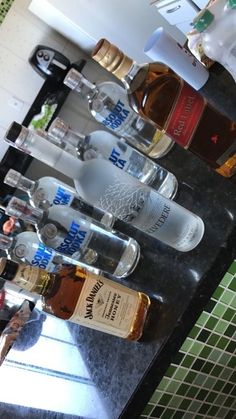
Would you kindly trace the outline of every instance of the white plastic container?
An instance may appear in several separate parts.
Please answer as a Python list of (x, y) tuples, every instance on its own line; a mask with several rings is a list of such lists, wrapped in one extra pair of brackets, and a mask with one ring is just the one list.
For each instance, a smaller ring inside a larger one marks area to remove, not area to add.
[(154, 61), (162, 62), (168, 66), (196, 90), (198, 90), (207, 82), (209, 75), (208, 70), (196, 59), (194, 55), (183, 47), (161, 27), (156, 29), (147, 41), (144, 50), (145, 54)]
[(236, 82), (236, 0), (219, 0), (213, 3), (208, 8), (203, 10), (197, 17), (194, 22), (194, 26), (197, 31), (201, 33), (202, 43), (203, 48), (206, 55), (213, 60), (218, 62), (227, 69)]

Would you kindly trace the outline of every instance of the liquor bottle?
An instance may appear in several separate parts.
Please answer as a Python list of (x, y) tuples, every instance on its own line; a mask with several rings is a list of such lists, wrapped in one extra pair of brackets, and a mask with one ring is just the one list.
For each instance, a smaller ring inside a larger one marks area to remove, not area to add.
[[(25, 231), (27, 232), (22, 232), (17, 235), (13, 237), (9, 237), (2, 234), (0, 234), (0, 249), (6, 252), (8, 258), (14, 261), (21, 262), (44, 269), (50, 272), (54, 272), (60, 269), (62, 264), (73, 264), (78, 265), (79, 262), (74, 259), (61, 254), (62, 253), (57, 252), (51, 248), (47, 247), (42, 243), (40, 241), (36, 232)], [(98, 269), (93, 272), (99, 273)], [(88, 269), (87, 265), (84, 266)]]
[(140, 181), (158, 190), (159, 193), (172, 200), (176, 194), (178, 185), (176, 177), (170, 172), (154, 162), (136, 150), (122, 139), (106, 131), (99, 130), (94, 131), (87, 135), (72, 131), (68, 125), (60, 118), (56, 118), (50, 126), (48, 132), (50, 136), (55, 138), (59, 141), (68, 143), (73, 146), (77, 153), (79, 158), (84, 161), (94, 158), (103, 158), (109, 161), (116, 166), (130, 175), (135, 177)]
[(107, 161), (102, 159), (94, 159), (83, 162), (46, 140), (42, 137), (19, 124), (14, 122), (7, 131), (5, 139), (8, 143), (38, 159), (48, 165), (74, 179), (76, 189), (81, 196), (91, 204), (111, 213), (118, 218), (132, 225), (138, 229), (151, 236), (180, 251), (189, 251), (196, 247), (202, 238), (204, 231), (204, 224), (201, 218), (174, 202), (164, 197), (154, 190), (111, 164)]
[(134, 112), (129, 105), (125, 91), (121, 86), (113, 82), (103, 82), (96, 85), (92, 83), (73, 67), (67, 74), (64, 80), (65, 85), (76, 92), (88, 101), (88, 108), (94, 118), (106, 128), (119, 136), (124, 138), (132, 145), (144, 153), (153, 158), (158, 158), (163, 156), (168, 153), (173, 146), (173, 142), (165, 133), (158, 129), (150, 122)]
[(43, 296), (43, 310), (48, 313), (65, 320), (68, 320), (81, 325), (130, 340), (138, 340), (142, 334), (146, 317), (150, 304), (150, 299), (146, 294), (133, 290), (118, 283), (86, 271), (78, 266), (74, 267), (72, 266), (64, 267), (59, 273), (49, 273), (41, 269), (10, 261), (5, 258), (0, 258), (0, 277), (5, 280), (12, 281), (19, 286), (33, 293), (39, 294)]
[[(122, 80), (127, 89), (130, 105), (142, 116), (148, 118), (160, 129), (164, 130), (169, 136), (181, 146), (191, 151), (207, 163), (220, 174), (226, 177), (231, 177), (236, 171), (236, 124), (227, 117), (216, 110), (197, 92), (164, 64), (156, 62), (148, 64), (139, 65), (107, 40), (103, 39), (98, 42), (93, 52), (93, 58), (109, 71)], [(145, 51), (150, 57), (156, 41), (155, 34), (149, 40), (145, 47)]]
[(140, 249), (138, 243), (133, 239), (123, 234), (106, 228), (89, 217), (82, 215), (79, 211), (63, 205), (56, 205), (51, 207), (46, 211), (42, 210), (38, 208), (34, 208), (23, 200), (13, 197), (9, 202), (5, 210), (6, 214), (14, 216), (35, 225), (39, 239), (44, 245), (76, 260), (112, 275), (119, 277), (124, 277), (130, 274), (134, 269), (138, 262), (140, 254)]
[(14, 188), (20, 189), (28, 194), (30, 204), (35, 207), (47, 210), (51, 205), (64, 205), (80, 211), (83, 214), (89, 216), (107, 227), (112, 227), (115, 221), (115, 217), (111, 214), (91, 205), (79, 196), (74, 188), (55, 178), (46, 176), (41, 178), (36, 181), (32, 181), (13, 169), (10, 169), (4, 179), (4, 183)]

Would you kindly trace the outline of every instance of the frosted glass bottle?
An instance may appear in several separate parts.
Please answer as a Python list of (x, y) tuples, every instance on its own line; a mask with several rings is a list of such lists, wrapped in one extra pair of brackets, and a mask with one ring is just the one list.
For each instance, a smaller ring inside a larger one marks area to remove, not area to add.
[(72, 68), (65, 77), (64, 82), (69, 88), (75, 91), (88, 101), (89, 110), (95, 119), (109, 130), (120, 137), (124, 137), (129, 143), (137, 148), (144, 153), (153, 158), (158, 158), (163, 156), (168, 153), (173, 146), (173, 142), (168, 136), (158, 129), (148, 121), (135, 113), (129, 105), (125, 90), (119, 84), (112, 82), (103, 82), (96, 85), (92, 83), (87, 79), (76, 69)]
[[(5, 251), (8, 258), (14, 261), (21, 262), (47, 270), (49, 272), (55, 272), (61, 269), (62, 264), (79, 265), (79, 262), (71, 258), (61, 254), (50, 248), (41, 243), (38, 237), (36, 232), (26, 231), (19, 234), (13, 237), (9, 237), (0, 233), (0, 249)], [(99, 274), (100, 271), (94, 269), (93, 272)], [(88, 269), (88, 265), (84, 264), (84, 267)]]
[(74, 209), (79, 211), (83, 214), (93, 218), (95, 220), (108, 227), (112, 227), (116, 218), (111, 214), (91, 205), (79, 196), (74, 188), (55, 178), (47, 176), (41, 178), (36, 181), (32, 181), (13, 169), (10, 169), (4, 179), (4, 183), (5, 183), (14, 188), (20, 189), (28, 194), (29, 200), (32, 206), (46, 210), (53, 205), (62, 205), (69, 206)]
[(103, 158), (109, 161), (120, 169), (135, 177), (142, 182), (158, 190), (159, 193), (172, 200), (176, 194), (178, 185), (177, 179), (172, 173), (160, 166), (125, 142), (125, 140), (105, 131), (100, 130), (94, 131), (87, 135), (84, 135), (78, 132), (74, 132), (62, 119), (56, 118), (52, 123), (48, 130), (49, 136), (54, 137), (59, 142), (70, 144), (77, 152), (79, 158), (84, 161), (94, 158)]
[(14, 216), (35, 225), (39, 239), (47, 246), (62, 254), (107, 273), (119, 277), (124, 277), (130, 274), (134, 269), (138, 262), (140, 254), (140, 249), (138, 243), (124, 234), (106, 229), (98, 223), (67, 206), (59, 205), (55, 205), (44, 211), (38, 208), (34, 208), (23, 200), (13, 197), (9, 202), (5, 211), (9, 215)]
[(53, 144), (49, 143), (43, 138), (19, 124), (14, 122), (6, 133), (5, 140), (19, 149), (42, 161), (46, 164), (74, 179), (76, 189), (82, 197), (94, 205), (106, 211), (110, 212), (118, 218), (131, 224), (138, 229), (151, 236), (180, 251), (186, 252), (196, 247), (201, 240), (204, 233), (204, 224), (201, 218), (174, 202), (164, 197), (148, 186), (143, 184), (103, 159), (94, 159), (83, 162)]
[(218, 62), (227, 69), (236, 82), (236, 0), (230, 0), (227, 2), (223, 0), (217, 0), (201, 12), (194, 21), (194, 28), (201, 33), (202, 46), (205, 53), (209, 58)]

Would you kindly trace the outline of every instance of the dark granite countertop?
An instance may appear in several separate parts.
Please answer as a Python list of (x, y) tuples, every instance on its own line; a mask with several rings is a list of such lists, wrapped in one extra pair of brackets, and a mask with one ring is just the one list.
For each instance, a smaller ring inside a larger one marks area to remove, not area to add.
[[(12, 348), (3, 365), (4, 369), (30, 363), (31, 372), (36, 370), (34, 386), (40, 385), (42, 374), (57, 376), (63, 380), (78, 386), (78, 390), (63, 390), (52, 381), (53, 391), (58, 393), (58, 409), (54, 408), (53, 400), (47, 404), (47, 408), (43, 407), (48, 390), (41, 385), (39, 403), (13, 402), (6, 400), (6, 404), (0, 404), (0, 417), (14, 417), (35, 418), (76, 418), (113, 419), (122, 418), (133, 419), (139, 416), (173, 358), (229, 266), (236, 255), (236, 197), (234, 180), (225, 179), (214, 172), (190, 153), (175, 146), (172, 151), (159, 162), (177, 175), (179, 183), (179, 190), (176, 201), (201, 216), (205, 224), (205, 233), (202, 241), (195, 250), (185, 253), (180, 253), (130, 228), (125, 230), (137, 239), (141, 246), (141, 259), (134, 273), (127, 280), (121, 281), (129, 286), (143, 291), (156, 298), (158, 302), (150, 315), (145, 340), (138, 342), (130, 342), (68, 323), (65, 333), (65, 322), (49, 317), (39, 324), (43, 327), (40, 338), (32, 347), (22, 351)], [(219, 69), (214, 69), (213, 80), (210, 89), (211, 100), (214, 101), (214, 78), (222, 80), (223, 91), (227, 99), (220, 98), (222, 107), (226, 112), (229, 107), (232, 116), (236, 121), (236, 89), (228, 76)], [(51, 353), (49, 338), (58, 343), (54, 350), (63, 352), (66, 340), (68, 348), (64, 351), (63, 376), (61, 371), (56, 374), (54, 365), (57, 352)], [(20, 350), (24, 349), (24, 343), (33, 332), (29, 328), (21, 333)], [(51, 328), (47, 337), (44, 327), (47, 322), (55, 322), (55, 328)], [(67, 405), (61, 406), (62, 391), (67, 391)], [(26, 393), (31, 391), (32, 382), (25, 380), (24, 389)], [(38, 358), (35, 362), (30, 361), (31, 354), (38, 349)], [(52, 357), (52, 365), (45, 366), (47, 357)], [(72, 370), (66, 365), (71, 355)], [(72, 361), (77, 353), (80, 361)], [(42, 351), (42, 339), (46, 349)], [(20, 404), (26, 407), (13, 407)], [(81, 376), (81, 365), (83, 365), (83, 373)], [(122, 222), (119, 227), (123, 229)], [(0, 368), (0, 380), (2, 372)]]

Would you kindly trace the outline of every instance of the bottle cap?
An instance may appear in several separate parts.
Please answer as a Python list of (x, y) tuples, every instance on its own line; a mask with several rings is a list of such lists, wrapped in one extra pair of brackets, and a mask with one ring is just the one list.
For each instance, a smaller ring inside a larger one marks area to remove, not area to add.
[(214, 19), (214, 15), (208, 10), (207, 9), (203, 9), (201, 13), (194, 19), (193, 24), (194, 28), (199, 32), (202, 32), (212, 23)]
[(6, 250), (10, 248), (11, 247), (12, 239), (3, 234), (0, 234), (0, 249), (2, 250)]
[(66, 135), (68, 132), (69, 127), (63, 120), (58, 117), (51, 123), (51, 124), (48, 130), (49, 135), (56, 138), (56, 139), (63, 140)]
[(99, 63), (102, 67), (106, 68), (109, 72), (113, 73), (117, 78), (122, 79), (129, 71), (133, 63), (133, 60), (124, 54), (119, 48), (112, 44), (106, 39), (101, 39), (96, 45), (92, 53), (92, 58)]
[(4, 179), (4, 183), (5, 183), (10, 186), (15, 188), (19, 185), (21, 178), (22, 175), (18, 172), (12, 169), (10, 169), (6, 175)]
[(18, 263), (8, 259), (5, 257), (1, 257), (0, 260), (0, 278), (4, 280), (8, 280), (10, 281), (15, 278), (14, 277), (17, 271), (19, 265)]
[(236, 8), (236, 0), (228, 0), (227, 5), (227, 7), (232, 9)]
[(15, 143), (15, 142), (18, 138), (20, 134), (22, 129), (22, 125), (16, 122), (13, 122), (6, 133), (5, 138), (5, 140), (11, 142)]

